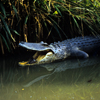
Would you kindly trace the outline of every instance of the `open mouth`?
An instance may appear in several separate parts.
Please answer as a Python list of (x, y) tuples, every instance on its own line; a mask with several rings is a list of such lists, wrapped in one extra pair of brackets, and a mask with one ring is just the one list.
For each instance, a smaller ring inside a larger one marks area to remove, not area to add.
[(30, 65), (28, 66), (33, 65), (40, 64), (52, 62), (53, 52), (50, 50), (47, 50), (43, 51), (38, 51), (31, 57), (33, 58), (31, 58), (27, 61), (25, 61), (19, 62), (20, 67), (21, 66), (25, 66)]
[(27, 61), (25, 61), (19, 62), (19, 65), (22, 66), (32, 65), (41, 64), (52, 62), (52, 60), (55, 60), (53, 58), (55, 57), (54, 53), (53, 49), (54, 50), (52, 46), (47, 44), (47, 43), (42, 42), (44, 43), (40, 42), (41, 43), (35, 43), (23, 42), (23, 41), (19, 43), (19, 46), (23, 47), (30, 50), (36, 51), (36, 52), (32, 57), (32, 58)]

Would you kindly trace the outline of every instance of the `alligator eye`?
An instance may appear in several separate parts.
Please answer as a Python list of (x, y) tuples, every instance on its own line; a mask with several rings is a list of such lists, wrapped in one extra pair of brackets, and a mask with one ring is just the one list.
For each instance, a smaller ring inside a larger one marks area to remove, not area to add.
[(41, 45), (46, 46), (48, 46), (48, 44), (42, 41), (41, 42), (40, 41)]
[(48, 45), (47, 43), (45, 43), (41, 45), (45, 46), (49, 46)]

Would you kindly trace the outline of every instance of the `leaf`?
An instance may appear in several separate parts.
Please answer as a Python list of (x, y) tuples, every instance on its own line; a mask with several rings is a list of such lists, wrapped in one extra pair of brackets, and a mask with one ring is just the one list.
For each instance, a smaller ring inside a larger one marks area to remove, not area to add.
[(18, 18), (18, 14), (17, 10), (13, 4), (12, 6), (16, 16), (17, 20), (20, 18)]
[(5, 43), (5, 45), (6, 45), (9, 52), (10, 52), (10, 49), (8, 45), (6, 40), (2, 34), (0, 34), (2, 38)]
[(0, 15), (0, 16), (5, 27), (9, 34), (11, 35), (9, 28), (7, 24), (4, 19), (4, 17)]
[(16, 30), (11, 29), (11, 32), (12, 30), (15, 34), (20, 35)]
[(3, 17), (3, 16), (0, 15), (0, 16), (5, 27), (10, 36), (15, 43), (15, 40), (12, 35), (8, 26)]
[(1, 1), (0, 2), (0, 6), (4, 14), (4, 18), (6, 18), (6, 12), (4, 7)]
[(57, 11), (61, 16), (62, 18), (62, 15), (60, 11), (57, 7), (58, 6), (54, 6)]
[(53, 15), (57, 15), (58, 13), (56, 10), (53, 14)]
[(7, 32), (3, 26), (3, 30), (5, 31), (7, 39), (10, 45), (10, 41), (9, 36)]
[[(57, 23), (57, 22), (53, 20), (50, 16), (48, 16), (51, 20), (53, 23), (54, 24), (60, 29), (67, 39), (67, 36)], [(58, 33), (58, 30), (57, 31)]]
[(29, 15), (27, 15), (25, 19), (24, 25), (25, 24), (26, 24), (28, 20)]
[(62, 37), (59, 31), (59, 30), (55, 24), (54, 27), (56, 30), (58, 34), (62, 41)]
[(79, 32), (81, 32), (80, 28), (75, 18), (72, 16), (73, 19), (76, 25), (79, 30)]

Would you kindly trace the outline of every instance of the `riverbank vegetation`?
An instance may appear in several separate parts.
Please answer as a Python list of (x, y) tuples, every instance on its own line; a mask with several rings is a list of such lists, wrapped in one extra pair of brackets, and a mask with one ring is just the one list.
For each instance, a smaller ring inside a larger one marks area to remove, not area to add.
[(3, 54), (8, 51), (11, 52), (18, 47), (18, 43), (21, 41), (32, 42), (40, 42), (41, 40), (44, 41), (48, 42), (48, 43), (73, 37), (82, 35), (82, 36), (91, 34), (95, 35), (99, 34), (100, 30), (100, 1), (98, 0), (1, 0), (0, 3), (0, 42), (1, 48), (0, 46), (0, 51)]

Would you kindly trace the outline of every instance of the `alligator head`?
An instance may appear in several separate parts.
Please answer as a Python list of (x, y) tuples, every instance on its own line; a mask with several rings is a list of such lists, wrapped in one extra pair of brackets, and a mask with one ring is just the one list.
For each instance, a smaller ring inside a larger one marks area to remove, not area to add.
[[(19, 65), (22, 66), (32, 65), (41, 64), (53, 62), (53, 61), (62, 59), (66, 58), (67, 55), (65, 51), (65, 55), (63, 51), (63, 55), (62, 53), (62, 49), (60, 48), (56, 48), (52, 45), (48, 45), (48, 44), (43, 42), (37, 43), (31, 43), (25, 42), (21, 42), (20, 41), (19, 46), (21, 46), (28, 49), (36, 51), (36, 52), (32, 57), (32, 58), (27, 61), (25, 61), (19, 62)], [(64, 45), (63, 50), (65, 50), (66, 49)]]

